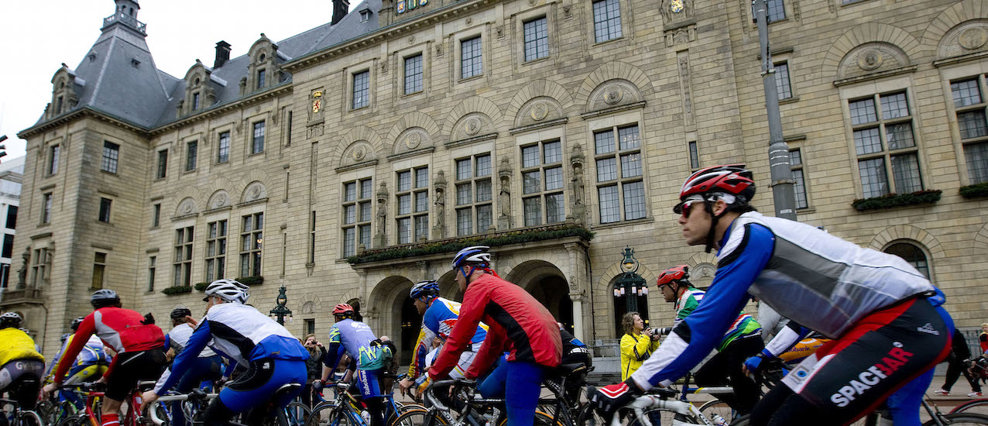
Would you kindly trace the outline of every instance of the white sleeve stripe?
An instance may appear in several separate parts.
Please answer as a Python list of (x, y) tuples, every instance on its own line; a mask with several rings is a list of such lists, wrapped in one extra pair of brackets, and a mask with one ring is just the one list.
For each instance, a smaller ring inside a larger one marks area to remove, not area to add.
[[(645, 390), (652, 388), (651, 379), (663, 372), (686, 348), (689, 344), (674, 332), (667, 337), (655, 352), (641, 366), (631, 377), (639, 387)], [(676, 379), (674, 378), (664, 378), (663, 383), (668, 379)]]

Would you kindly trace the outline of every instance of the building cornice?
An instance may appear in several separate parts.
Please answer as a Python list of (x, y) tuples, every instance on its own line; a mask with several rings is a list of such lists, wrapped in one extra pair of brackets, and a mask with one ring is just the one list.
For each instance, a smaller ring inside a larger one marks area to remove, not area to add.
[(178, 128), (209, 119), (226, 113), (239, 108), (243, 108), (286, 94), (292, 93), (294, 87), (291, 80), (267, 90), (250, 95), (248, 97), (224, 104), (215, 106), (193, 115), (187, 116), (177, 120), (152, 129), (150, 133), (153, 137)]
[(137, 134), (142, 137), (147, 138), (150, 136), (149, 129), (143, 126), (136, 124), (107, 112), (89, 106), (85, 106), (45, 122), (36, 125), (22, 131), (17, 134), (19, 138), (26, 139), (44, 132), (58, 128), (69, 124), (74, 121), (86, 118), (93, 118), (127, 130)]

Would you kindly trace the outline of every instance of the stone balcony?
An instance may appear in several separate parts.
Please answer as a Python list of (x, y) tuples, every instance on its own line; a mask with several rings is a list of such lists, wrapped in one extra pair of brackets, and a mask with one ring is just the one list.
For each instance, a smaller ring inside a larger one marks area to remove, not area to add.
[(23, 305), (27, 304), (29, 305), (44, 304), (44, 299), (42, 289), (32, 288), (25, 288), (15, 289), (9, 288), (0, 293), (0, 308), (5, 308), (9, 306)]

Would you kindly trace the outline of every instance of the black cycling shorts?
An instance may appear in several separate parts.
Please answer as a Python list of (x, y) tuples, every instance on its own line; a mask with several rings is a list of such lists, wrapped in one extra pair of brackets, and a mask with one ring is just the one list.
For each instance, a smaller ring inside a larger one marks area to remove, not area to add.
[(111, 374), (107, 379), (107, 388), (105, 394), (108, 398), (120, 401), (124, 401), (137, 386), (139, 381), (155, 381), (161, 376), (167, 362), (163, 351), (158, 348), (144, 351), (120, 353), (115, 359)]

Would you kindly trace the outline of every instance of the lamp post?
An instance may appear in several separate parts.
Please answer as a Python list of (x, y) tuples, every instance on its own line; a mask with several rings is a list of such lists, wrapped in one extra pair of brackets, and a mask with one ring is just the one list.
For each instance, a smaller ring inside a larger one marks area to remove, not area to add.
[(287, 306), (286, 286), (280, 286), (279, 293), (276, 299), (276, 307), (272, 309), (269, 313), (270, 316), (275, 316), (278, 323), (284, 326), (284, 320), (285, 316), (292, 317), (292, 312)]
[(624, 250), (624, 257), (621, 263), (622, 274), (616, 281), (613, 288), (614, 297), (625, 297), (626, 307), (626, 312), (638, 312), (638, 297), (649, 294), (644, 278), (637, 274), (640, 264), (634, 256), (634, 250), (627, 246)]

